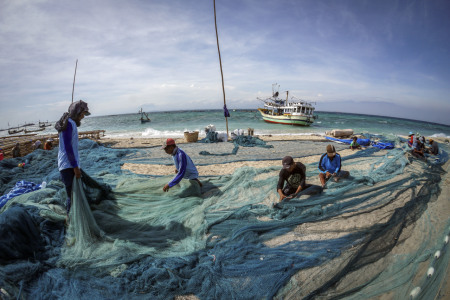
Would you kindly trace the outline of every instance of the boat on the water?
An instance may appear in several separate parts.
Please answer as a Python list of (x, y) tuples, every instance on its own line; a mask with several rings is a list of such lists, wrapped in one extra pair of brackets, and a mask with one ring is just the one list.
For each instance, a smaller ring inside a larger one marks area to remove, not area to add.
[(141, 108), (139, 112), (137, 112), (141, 114), (141, 118), (140, 119), (141, 123), (151, 122), (150, 118), (149, 118), (147, 113), (144, 112), (142, 108)]
[(30, 133), (37, 132), (45, 130), (45, 127), (41, 127), (39, 128), (26, 129), (25, 127), (24, 132), (25, 134)]
[(289, 101), (289, 91), (286, 91), (286, 99), (279, 98), (279, 85), (273, 83), (272, 88), (272, 96), (265, 99), (257, 99), (264, 102), (264, 108), (258, 108), (258, 110), (261, 114), (265, 122), (290, 125), (307, 126), (311, 125), (316, 117), (314, 113), (315, 108), (312, 102), (307, 101), (293, 97)]
[(19, 128), (15, 129), (10, 128), (9, 130), (8, 128), (8, 134), (15, 134), (20, 133), (24, 131), (24, 128), (20, 128), (19, 130)]
[(42, 128), (48, 127), (53, 125), (47, 121), (48, 122), (40, 122), (39, 120), (39, 127)]

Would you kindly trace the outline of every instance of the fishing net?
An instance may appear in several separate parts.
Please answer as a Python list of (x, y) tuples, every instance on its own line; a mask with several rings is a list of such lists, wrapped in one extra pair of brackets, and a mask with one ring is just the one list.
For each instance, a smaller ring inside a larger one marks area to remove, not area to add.
[[(230, 175), (200, 177), (203, 184), (201, 189), (196, 181), (183, 180), (168, 192), (161, 190), (171, 176), (143, 176), (120, 170), (124, 161), (143, 160), (146, 154), (153, 163), (168, 164), (171, 158), (155, 153), (162, 150), (121, 150), (105, 148), (89, 141), (80, 141), (80, 155), (87, 182), (75, 179), (72, 208), (68, 227), (64, 229), (66, 190), (57, 177), (56, 162), (52, 155), (42, 151), (30, 154), (28, 168), (17, 170), (0, 162), (1, 171), (8, 170), (9, 178), (2, 182), (11, 187), (16, 179), (48, 182), (47, 187), (11, 198), (0, 211), (0, 285), (4, 298), (45, 299), (93, 298), (98, 299), (168, 299), (185, 296), (201, 299), (328, 299), (333, 298), (366, 299), (383, 296), (399, 299), (408, 298), (413, 290), (421, 300), (435, 297), (446, 278), (450, 255), (445, 239), (450, 233), (449, 205), (448, 200), (448, 161), (437, 164), (415, 160), (402, 146), (389, 151), (372, 148), (342, 156), (343, 169), (351, 172), (351, 177), (337, 182), (329, 181), (322, 193), (314, 195), (301, 194), (273, 209), (271, 204), (278, 199), (276, 187), (280, 167), (241, 168)], [(306, 142), (271, 143), (275, 148), (250, 148), (253, 152), (240, 151), (233, 157), (213, 157), (221, 162), (242, 160), (275, 159), (291, 153), (306, 165), (307, 183), (318, 183), (317, 159), (327, 144)], [(182, 146), (195, 162), (201, 158), (206, 165), (209, 159), (197, 154), (202, 144), (188, 145)], [(40, 163), (53, 167), (41, 170)], [(219, 143), (225, 146), (233, 147), (232, 143)], [(427, 277), (431, 267), (434, 273)]]

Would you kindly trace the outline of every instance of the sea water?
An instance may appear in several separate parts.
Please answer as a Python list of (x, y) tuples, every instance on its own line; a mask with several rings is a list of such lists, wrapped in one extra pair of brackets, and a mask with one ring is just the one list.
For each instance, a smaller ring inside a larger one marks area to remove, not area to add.
[[(335, 129), (352, 129), (355, 134), (366, 133), (383, 135), (387, 137), (393, 135), (407, 136), (411, 131), (427, 137), (441, 137), (450, 138), (450, 126), (426, 122), (380, 116), (327, 112), (316, 112), (317, 120), (310, 126), (306, 127), (275, 124), (264, 122), (258, 110), (230, 110), (231, 117), (227, 119), (229, 132), (240, 129), (247, 133), (248, 128), (254, 128), (254, 135), (309, 135), (314, 134), (323, 135), (328, 131)], [(205, 136), (205, 127), (211, 124), (215, 126), (217, 131), (227, 132), (226, 122), (222, 110), (194, 110), (190, 111), (149, 112), (149, 117), (152, 122), (140, 123), (140, 114), (125, 114), (102, 116), (90, 116), (83, 119), (79, 131), (105, 130), (105, 136), (113, 138), (160, 138), (171, 137), (176, 138), (183, 137), (185, 131), (199, 131), (201, 136)], [(57, 132), (52, 126), (43, 131), (37, 133), (47, 135)]]

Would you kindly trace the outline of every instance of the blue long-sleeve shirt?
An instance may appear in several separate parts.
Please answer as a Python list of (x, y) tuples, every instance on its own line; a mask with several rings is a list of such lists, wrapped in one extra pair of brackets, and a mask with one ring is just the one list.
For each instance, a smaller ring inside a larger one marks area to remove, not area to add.
[(174, 151), (173, 158), (175, 166), (178, 171), (177, 175), (168, 183), (169, 187), (172, 187), (179, 183), (183, 178), (190, 179), (194, 179), (198, 178), (198, 172), (194, 164), (191, 159), (183, 150), (178, 147), (176, 147)]
[(326, 153), (322, 155), (320, 159), (318, 168), (321, 173), (326, 173), (327, 171), (330, 173), (339, 173), (339, 172), (341, 168), (341, 158), (340, 156), (337, 152), (334, 157), (330, 159), (327, 154), (328, 153)]
[(75, 122), (69, 117), (67, 124), (67, 128), (59, 133), (59, 139), (58, 162), (58, 167), (59, 171), (70, 168), (80, 167), (80, 163), (78, 149), (78, 130)]

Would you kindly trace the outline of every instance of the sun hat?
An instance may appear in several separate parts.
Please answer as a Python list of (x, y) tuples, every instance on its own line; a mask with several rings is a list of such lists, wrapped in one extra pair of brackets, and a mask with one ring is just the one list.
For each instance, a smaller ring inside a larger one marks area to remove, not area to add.
[(329, 144), (328, 146), (327, 144), (327, 153), (335, 153), (336, 151), (335, 152), (335, 147), (333, 145)]
[(282, 161), (283, 169), (289, 169), (292, 165), (294, 162), (293, 158), (290, 156), (285, 156)]
[(409, 136), (414, 135), (414, 133), (410, 131), (409, 134)]
[(164, 142), (161, 148), (161, 149), (165, 149), (166, 147), (171, 145), (175, 145), (175, 140), (171, 138), (169, 138), (165, 141)]

